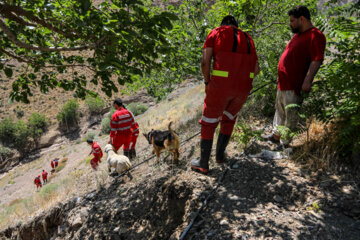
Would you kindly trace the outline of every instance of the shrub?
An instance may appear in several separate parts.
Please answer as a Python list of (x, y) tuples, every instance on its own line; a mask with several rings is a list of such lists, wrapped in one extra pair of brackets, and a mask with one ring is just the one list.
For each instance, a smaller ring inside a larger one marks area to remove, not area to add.
[(3, 144), (8, 145), (10, 146), (14, 141), (15, 139), (16, 125), (12, 119), (8, 118), (4, 118), (0, 123), (0, 140)]
[(110, 134), (110, 122), (112, 114), (116, 111), (114, 110), (116, 109), (112, 108), (111, 107), (109, 115), (105, 117), (102, 121), (101, 126), (102, 124), (101, 132), (105, 134)]
[(88, 107), (89, 111), (91, 115), (96, 115), (100, 114), (103, 109), (105, 105), (104, 100), (100, 99), (102, 98), (87, 97), (85, 101)]
[(26, 122), (19, 120), (16, 124), (16, 131), (14, 137), (14, 142), (13, 147), (19, 151), (21, 155), (27, 152), (29, 143), (30, 143), (30, 130)]
[(146, 112), (148, 108), (145, 104), (141, 103), (135, 102), (133, 103), (132, 103), (127, 106), (128, 110), (129, 110), (136, 116), (141, 114), (145, 112), (145, 110)]
[(41, 135), (46, 131), (48, 126), (48, 122), (44, 114), (34, 113), (32, 113), (28, 121), (28, 125), (30, 133), (31, 138), (32, 137), (36, 144), (37, 144), (40, 139)]
[(12, 156), (13, 154), (13, 153), (10, 148), (4, 147), (5, 146), (0, 146), (0, 160), (3, 160), (8, 158)]
[(70, 100), (65, 104), (60, 112), (57, 116), (57, 118), (61, 126), (66, 126), (67, 129), (72, 126), (77, 125), (78, 119), (79, 119), (79, 115), (78, 111), (79, 105), (75, 99), (71, 99), (73, 100)]
[(87, 139), (90, 139), (94, 140), (96, 133), (94, 132), (88, 132), (87, 137)]

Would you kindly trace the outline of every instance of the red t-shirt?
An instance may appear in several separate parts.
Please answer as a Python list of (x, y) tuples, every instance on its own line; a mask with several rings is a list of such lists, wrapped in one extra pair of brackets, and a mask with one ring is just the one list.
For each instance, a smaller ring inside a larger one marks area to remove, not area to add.
[[(223, 51), (224, 52), (232, 52), (233, 45), (234, 41), (234, 31), (232, 26), (220, 26), (220, 27), (213, 29), (209, 34), (204, 44), (203, 48), (213, 48), (213, 57), (215, 58), (217, 52)], [(242, 31), (238, 31), (238, 43), (236, 52), (239, 53), (248, 53), (247, 40), (245, 36), (246, 35)], [(251, 50), (251, 52), (256, 54), (255, 46), (253, 41), (251, 37), (247, 34), (250, 40)]]
[(320, 30), (315, 27), (309, 29), (302, 33), (296, 33), (286, 47), (280, 59), (278, 66), (278, 90), (294, 90), (297, 95), (299, 95), (301, 88), (309, 67), (312, 61), (322, 61), (324, 58), (324, 54), (326, 42), (326, 38)]

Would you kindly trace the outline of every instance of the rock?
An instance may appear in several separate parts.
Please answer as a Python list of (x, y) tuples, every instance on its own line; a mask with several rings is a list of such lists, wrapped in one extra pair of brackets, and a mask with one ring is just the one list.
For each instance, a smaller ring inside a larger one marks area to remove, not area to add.
[(296, 207), (293, 205), (289, 206), (286, 208), (290, 211), (294, 211)]
[(114, 232), (118, 233), (120, 231), (120, 227), (117, 227), (113, 229), (113, 233)]
[(232, 169), (238, 169), (239, 167), (240, 166), (236, 163), (232, 165)]
[(75, 219), (71, 221), (70, 226), (73, 228), (71, 229), (76, 229), (80, 227), (82, 224), (83, 223), (80, 215), (78, 215), (74, 218)]
[(277, 195), (276, 195), (272, 198), (277, 202), (282, 202), (283, 200), (283, 198), (281, 196)]
[(215, 228), (214, 230), (212, 230), (209, 232), (208, 232), (207, 236), (210, 237), (216, 236), (215, 235), (217, 231)]
[(220, 221), (220, 225), (228, 225), (229, 224), (227, 220), (224, 219)]

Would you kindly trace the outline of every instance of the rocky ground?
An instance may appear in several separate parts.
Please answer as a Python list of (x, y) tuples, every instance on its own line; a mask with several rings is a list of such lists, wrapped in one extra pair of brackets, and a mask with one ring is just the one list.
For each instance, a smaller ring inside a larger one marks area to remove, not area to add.
[[(24, 223), (19, 223), (0, 232), (0, 239), (178, 239), (192, 220), (213, 188), (217, 184), (225, 169), (230, 169), (184, 239), (360, 239), (360, 207), (359, 178), (346, 172), (336, 173), (320, 171), (312, 171), (296, 163), (288, 151), (274, 153), (275, 145), (269, 142), (253, 141), (243, 154), (237, 142), (231, 141), (228, 147), (228, 157), (227, 164), (219, 165), (215, 163), (213, 150), (210, 166), (211, 170), (207, 176), (190, 170), (189, 160), (199, 155), (199, 135), (185, 142), (190, 137), (198, 133), (200, 129), (196, 118), (177, 130), (183, 141), (179, 165), (172, 165), (170, 157), (163, 153), (161, 164), (155, 164), (153, 159), (135, 168), (130, 174), (117, 178), (108, 176), (100, 188), (72, 198)], [(151, 155), (151, 147), (145, 146), (143, 142), (135, 164), (148, 159)], [(175, 99), (185, 92), (180, 88), (168, 97), (168, 101)], [(259, 129), (267, 129), (264, 120), (260, 120), (255, 127)]]
[[(290, 159), (264, 159), (255, 154), (241, 155), (237, 144), (232, 141), (229, 147), (229, 160), (232, 164), (231, 168), (204, 210), (200, 215), (185, 239), (360, 239), (360, 206), (359, 183), (347, 175), (309, 172), (297, 165)], [(178, 239), (218, 180), (227, 165), (220, 166), (211, 161), (212, 170), (207, 176), (191, 171), (188, 163), (191, 158), (198, 154), (198, 136), (183, 145), (180, 165), (174, 167), (168, 157), (161, 165), (155, 165), (152, 161), (141, 165), (131, 172), (131, 177), (125, 176), (118, 179), (109, 178), (103, 188), (75, 198), (61, 205), (25, 224), (8, 228), (0, 234), (2, 238), (19, 239)], [(271, 150), (276, 146), (265, 142), (254, 142), (252, 152), (259, 152), (263, 149)], [(184, 140), (197, 131), (182, 133)], [(193, 129), (199, 128), (195, 124)]]

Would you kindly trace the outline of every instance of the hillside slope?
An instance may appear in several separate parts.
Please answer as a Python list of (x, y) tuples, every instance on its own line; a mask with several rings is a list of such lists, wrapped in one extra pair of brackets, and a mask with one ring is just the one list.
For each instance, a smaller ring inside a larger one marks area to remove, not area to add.
[[(66, 166), (51, 180), (51, 184), (70, 186), (54, 194), (63, 198), (49, 198), (50, 206), (41, 206), (41, 211), (33, 212), (31, 217), (20, 221), (21, 211), (7, 217), (6, 222), (12, 217), (18, 219), (13, 225), (0, 232), (0, 238), (9, 239), (176, 239), (180, 236), (219, 179), (226, 166), (215, 164), (213, 149), (210, 165), (212, 171), (206, 176), (190, 171), (189, 160), (199, 154), (198, 144), (199, 137), (184, 141), (198, 133), (200, 129), (197, 123), (202, 109), (203, 85), (189, 85), (173, 94), (165, 101), (158, 104), (137, 118), (141, 127), (141, 133), (152, 129), (165, 129), (169, 121), (174, 121), (176, 128), (183, 142), (178, 166), (171, 164), (171, 157), (162, 156), (162, 164), (156, 164), (151, 160), (133, 170), (130, 176), (123, 176), (117, 180), (107, 175), (102, 162), (100, 171), (92, 172), (84, 157), (90, 150), (86, 143), (71, 143), (46, 158), (68, 153)], [(357, 239), (360, 234), (360, 207), (359, 182), (350, 176), (308, 171), (295, 163), (293, 159), (266, 159), (253, 154), (259, 153), (262, 149), (272, 150), (276, 147), (268, 142), (253, 141), (251, 154), (241, 155), (242, 150), (238, 142), (232, 140), (228, 147), (229, 162), (233, 163), (228, 173), (188, 234), (187, 239)], [(152, 149), (145, 142), (143, 137), (139, 137), (138, 149), (139, 163), (151, 156)], [(257, 129), (267, 129), (268, 121), (252, 119), (251, 126)], [(41, 168), (46, 160), (33, 161), (31, 169)], [(103, 147), (108, 136), (101, 136), (96, 138)], [(41, 191), (33, 194), (41, 199), (46, 199), (47, 195)], [(23, 192), (29, 191), (28, 186), (24, 185)], [(10, 198), (5, 206), (10, 207)]]

